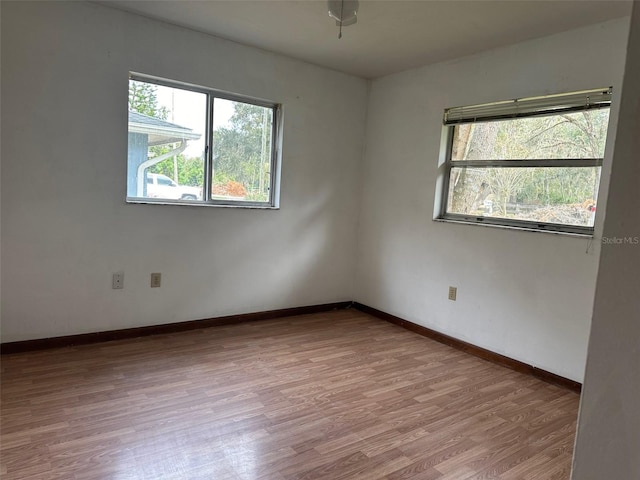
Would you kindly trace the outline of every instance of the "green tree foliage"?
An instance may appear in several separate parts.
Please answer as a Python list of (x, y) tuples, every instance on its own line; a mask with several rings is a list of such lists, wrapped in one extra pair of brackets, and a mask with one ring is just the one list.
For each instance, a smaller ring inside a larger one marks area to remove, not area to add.
[(129, 83), (129, 91), (128, 102), (129, 110), (134, 111), (152, 117), (158, 118), (164, 120), (168, 118), (169, 110), (165, 107), (159, 107), (157, 99), (157, 86), (148, 83), (131, 80)]
[(221, 185), (231, 182), (237, 182), (243, 185), (248, 193), (248, 199), (263, 201), (268, 200), (269, 170), (270, 162), (272, 122), (272, 110), (264, 107), (238, 102), (233, 102), (234, 112), (230, 119), (228, 126), (217, 128), (214, 132), (213, 158), (214, 176), (214, 184)]
[[(531, 158), (603, 158), (609, 115), (609, 110), (592, 110), (573, 114), (569, 114), (558, 117), (545, 117), (538, 119), (536, 129), (522, 134), (532, 136), (526, 141), (531, 147)], [(596, 198), (600, 175), (600, 167), (585, 167), (583, 168), (535, 168), (527, 180), (522, 186), (516, 199), (521, 202), (551, 205), (582, 203)]]
[(175, 166), (173, 158), (168, 158), (158, 163), (153, 165), (149, 168), (149, 172), (162, 174), (174, 179), (179, 185), (197, 186), (201, 187), (204, 183), (204, 164), (202, 158), (196, 157), (189, 158), (181, 154), (175, 159), (177, 164), (178, 178), (174, 178)]

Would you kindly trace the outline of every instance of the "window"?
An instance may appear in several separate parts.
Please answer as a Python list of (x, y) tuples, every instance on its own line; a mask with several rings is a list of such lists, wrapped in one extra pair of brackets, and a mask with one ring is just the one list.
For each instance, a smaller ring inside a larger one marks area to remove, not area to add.
[(137, 74), (130, 74), (128, 102), (128, 146), (127, 201), (131, 202), (276, 207), (278, 181), (277, 140), (279, 136), (279, 105), (264, 101)]
[(448, 109), (444, 113), (445, 137), (444, 177), (441, 190), (442, 198), (437, 218), (456, 221), (592, 235), (607, 132), (612, 88), (595, 90)]

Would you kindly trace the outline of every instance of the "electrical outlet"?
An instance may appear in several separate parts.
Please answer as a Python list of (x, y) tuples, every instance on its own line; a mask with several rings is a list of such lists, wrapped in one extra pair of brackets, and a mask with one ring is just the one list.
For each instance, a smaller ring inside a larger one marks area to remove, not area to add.
[(113, 274), (112, 279), (112, 289), (123, 289), (124, 287), (124, 273), (122, 272), (118, 272)]
[(157, 288), (161, 286), (161, 273), (151, 273), (151, 279), (150, 286), (153, 288)]
[(456, 301), (457, 293), (457, 287), (450, 286), (449, 288), (448, 297), (449, 300)]

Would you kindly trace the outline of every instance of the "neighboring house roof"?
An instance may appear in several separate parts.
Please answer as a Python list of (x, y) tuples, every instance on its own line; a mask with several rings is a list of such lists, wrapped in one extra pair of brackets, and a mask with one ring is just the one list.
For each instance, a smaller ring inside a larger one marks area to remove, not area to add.
[(139, 133), (148, 135), (148, 145), (152, 146), (178, 142), (185, 140), (192, 140), (199, 139), (201, 135), (188, 128), (157, 118), (138, 113), (133, 111), (128, 111), (128, 122), (129, 132), (135, 133)]

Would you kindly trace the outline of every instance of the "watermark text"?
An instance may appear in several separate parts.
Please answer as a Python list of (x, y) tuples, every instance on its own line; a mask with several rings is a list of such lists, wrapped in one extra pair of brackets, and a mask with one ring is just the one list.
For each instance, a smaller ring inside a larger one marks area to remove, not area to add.
[(625, 237), (602, 237), (602, 244), (609, 245), (640, 245), (640, 237), (636, 236), (629, 236)]

